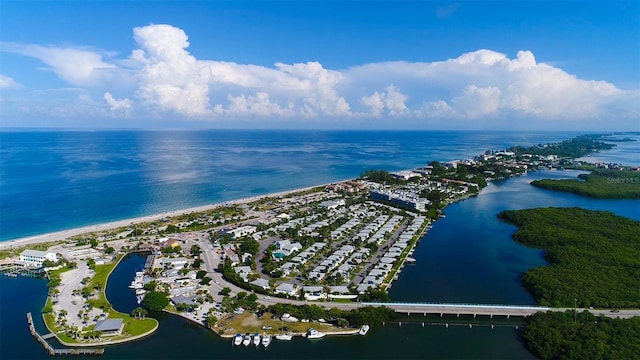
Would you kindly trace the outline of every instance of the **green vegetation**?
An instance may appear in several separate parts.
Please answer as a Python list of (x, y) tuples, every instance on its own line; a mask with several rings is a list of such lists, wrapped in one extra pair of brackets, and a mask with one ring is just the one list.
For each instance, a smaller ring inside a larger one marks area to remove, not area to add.
[(577, 158), (582, 157), (594, 152), (611, 149), (617, 145), (615, 145), (596, 140), (602, 137), (600, 135), (582, 135), (571, 139), (556, 143), (542, 145), (542, 143), (532, 147), (515, 146), (507, 149), (519, 155), (524, 154), (539, 155), (543, 156), (552, 155), (556, 155), (559, 157), (564, 157)]
[(146, 293), (142, 301), (141, 305), (145, 308), (152, 311), (161, 311), (169, 305), (169, 300), (165, 294), (161, 292), (153, 291), (149, 291), (151, 292)]
[(359, 179), (365, 179), (382, 184), (402, 184), (406, 182), (395, 178), (387, 171), (383, 170), (375, 170), (367, 170), (361, 173)]
[(65, 241), (53, 241), (55, 242), (50, 242), (33, 244), (17, 247), (0, 250), (0, 260), (7, 258), (16, 257), (20, 255), (23, 251), (29, 249), (34, 250), (45, 251), (51, 247), (60, 244)]
[(500, 212), (497, 217), (521, 227), (513, 236), (513, 239), (526, 245), (546, 249), (545, 258), (551, 265), (531, 269), (522, 276), (523, 285), (532, 293), (538, 303), (545, 306), (566, 307), (573, 307), (577, 298), (577, 306), (586, 307), (590, 306), (603, 308), (622, 307), (640, 307), (640, 298), (637, 293), (640, 288), (640, 222), (618, 216), (608, 212), (586, 210), (578, 208), (540, 208), (536, 209)]
[(618, 198), (623, 198), (640, 199), (640, 172), (628, 170), (617, 170), (601, 169), (596, 170), (589, 174), (581, 174), (577, 177), (582, 180), (570, 179), (564, 179), (558, 180), (546, 179), (533, 181), (531, 184), (535, 186), (552, 190), (569, 192), (596, 198), (607, 198), (611, 199)]
[[(158, 324), (157, 320), (151, 318), (135, 319), (128, 315), (115, 311), (107, 300), (105, 294), (105, 290), (108, 277), (119, 261), (122, 257), (122, 254), (114, 263), (102, 265), (93, 265), (95, 275), (91, 278), (85, 278), (82, 282), (85, 286), (81, 291), (81, 293), (91, 297), (97, 290), (97, 296), (86, 301), (90, 307), (100, 308), (104, 312), (108, 314), (106, 318), (111, 318), (115, 319), (119, 318), (123, 319), (124, 327), (122, 335), (113, 337), (109, 337), (109, 341), (125, 340), (130, 337), (146, 334), (156, 328)], [(63, 341), (69, 343), (79, 343), (83, 339), (91, 339), (100, 338), (101, 333), (92, 331), (93, 325), (87, 327), (82, 331), (76, 327), (65, 325), (60, 314), (57, 314), (61, 319), (56, 319), (53, 309), (53, 302), (49, 296), (43, 309), (44, 319), (48, 329), (56, 334)], [(54, 288), (60, 283), (60, 274), (78, 266), (74, 263), (69, 263), (66, 267), (49, 272), (50, 281), (48, 285), (50, 289), (50, 295), (58, 290)], [(67, 313), (63, 309), (61, 312)]]
[(640, 318), (636, 317), (628, 319), (611, 319), (603, 317), (597, 317), (587, 311), (576, 314), (572, 311), (539, 313), (529, 319), (523, 335), (525, 345), (535, 356), (541, 359), (588, 359), (592, 360), (603, 359), (637, 359), (640, 353)]
[(267, 306), (267, 311), (277, 316), (288, 313), (299, 319), (307, 319), (311, 320), (326, 319), (329, 321), (343, 319), (347, 321), (349, 326), (356, 327), (366, 324), (372, 326), (382, 325), (383, 322), (395, 319), (396, 315), (395, 311), (386, 307), (376, 307), (368, 306), (350, 310), (341, 310), (337, 308), (333, 308), (328, 310), (317, 305), (296, 305), (281, 303)]

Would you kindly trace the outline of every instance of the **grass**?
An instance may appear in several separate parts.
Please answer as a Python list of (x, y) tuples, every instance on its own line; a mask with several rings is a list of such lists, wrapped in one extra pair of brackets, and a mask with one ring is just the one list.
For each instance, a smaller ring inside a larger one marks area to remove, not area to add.
[(34, 250), (45, 251), (51, 247), (65, 242), (63, 241), (54, 241), (52, 242), (41, 243), (16, 247), (0, 250), (0, 259), (10, 258), (19, 256), (22, 251), (29, 249)]
[[(232, 335), (238, 333), (266, 333), (274, 335), (281, 333), (280, 327), (283, 323), (278, 319), (274, 319), (270, 313), (266, 313), (259, 319), (253, 314), (246, 312), (240, 315), (236, 315), (229, 319), (220, 319), (216, 325), (216, 329), (224, 329), (222, 334)], [(348, 330), (334, 327), (333, 325), (311, 322), (306, 323), (300, 322), (285, 322), (284, 327), (288, 328), (287, 332), (294, 333), (306, 333), (309, 328), (314, 328), (320, 331), (328, 333), (339, 331)], [(271, 326), (272, 330), (262, 330), (262, 326)]]
[[(107, 318), (117, 319), (118, 318), (123, 319), (124, 324), (123, 335), (101, 338), (105, 341), (121, 340), (136, 336), (142, 335), (151, 331), (157, 326), (158, 322), (154, 318), (136, 319), (127, 314), (121, 313), (111, 308)], [(120, 255), (115, 262), (108, 264), (94, 266), (95, 274), (86, 286), (91, 289), (98, 288), (100, 289), (97, 295), (97, 299), (91, 299), (86, 302), (96, 308), (103, 308), (109, 304), (105, 294), (107, 282), (109, 276), (113, 270), (125, 255)], [(45, 322), (50, 330), (57, 333), (64, 328), (57, 324), (53, 313), (45, 313), (44, 318)], [(62, 332), (57, 335), (61, 340), (70, 343), (82, 343)], [(50, 296), (46, 302), (44, 310), (52, 307), (52, 302)], [(85, 331), (90, 331), (94, 328), (92, 324), (91, 326), (84, 328)], [(57, 272), (62, 272), (69, 269), (61, 269)]]

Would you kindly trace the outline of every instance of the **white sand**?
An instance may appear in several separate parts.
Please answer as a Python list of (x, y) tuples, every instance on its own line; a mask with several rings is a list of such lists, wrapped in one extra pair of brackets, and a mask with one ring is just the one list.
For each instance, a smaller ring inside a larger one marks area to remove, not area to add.
[(248, 203), (267, 197), (275, 197), (312, 189), (326, 184), (304, 188), (291, 190), (229, 201), (221, 203), (207, 205), (184, 209), (146, 216), (116, 221), (55, 232), (38, 235), (0, 242), (0, 250), (13, 247), (19, 247), (34, 244), (64, 240), (70, 237), (86, 233), (102, 231), (122, 227), (126, 227), (131, 225), (159, 220), (168, 217), (178, 216), (195, 212), (202, 212), (223, 206), (236, 205)]

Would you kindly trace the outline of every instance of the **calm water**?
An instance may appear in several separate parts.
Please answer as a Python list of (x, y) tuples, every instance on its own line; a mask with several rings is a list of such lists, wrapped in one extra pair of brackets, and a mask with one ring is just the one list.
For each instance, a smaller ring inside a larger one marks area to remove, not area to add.
[(406, 132), (354, 131), (230, 131), (224, 131), (0, 132), (0, 241), (38, 234), (252, 196), (354, 178), (365, 170), (374, 168), (391, 170), (406, 169), (424, 165), (431, 160), (445, 161), (474, 156), (489, 149), (496, 150), (517, 144), (528, 145), (570, 138), (577, 134), (560, 132)]
[[(540, 251), (517, 245), (509, 237), (516, 228), (496, 220), (496, 215), (500, 210), (547, 206), (574, 206), (611, 211), (640, 221), (640, 201), (597, 200), (542, 190), (529, 185), (531, 179), (573, 177), (578, 173), (567, 171), (548, 171), (493, 183), (477, 197), (449, 206), (446, 211), (447, 217), (440, 220), (420, 243), (414, 255), (418, 263), (406, 267), (389, 292), (394, 301), (407, 301), (532, 304), (533, 300), (520, 285), (519, 278), (524, 270), (544, 263)], [(268, 349), (237, 348), (205, 329), (178, 317), (160, 314), (161, 326), (154, 335), (136, 342), (107, 348), (105, 359), (180, 358), (336, 358), (505, 359), (531, 359), (519, 338), (521, 332), (510, 326), (491, 328), (485, 326), (465, 327), (422, 326), (419, 318), (402, 326), (391, 324), (372, 330), (366, 337), (329, 337), (316, 342), (300, 339), (285, 343), (274, 341)], [(374, 167), (390, 169), (414, 167), (435, 158), (443, 160), (471, 156), (486, 149), (495, 149), (518, 143), (533, 143), (560, 140), (567, 137), (560, 134), (519, 135), (524, 141), (508, 141), (494, 134), (464, 133), (445, 133), (463, 142), (451, 144), (452, 153), (444, 156), (444, 144), (437, 151), (424, 145), (434, 133), (424, 133), (425, 139), (420, 142), (408, 133), (392, 133), (386, 141), (382, 133), (359, 133), (372, 155), (355, 155), (359, 146), (351, 145), (351, 150), (331, 151), (331, 144), (316, 143), (318, 153), (291, 155), (292, 169), (298, 166), (298, 170), (284, 170), (288, 165), (279, 162), (272, 166), (282, 170), (265, 170), (266, 164), (256, 163), (256, 178), (244, 178), (251, 169), (236, 170), (237, 174), (224, 177), (225, 185), (242, 191), (242, 187), (229, 179), (253, 184), (240, 197), (251, 195), (251, 189), (264, 188), (266, 192), (353, 177), (363, 168)], [(28, 311), (39, 313), (46, 297), (46, 286), (42, 280), (0, 277), (0, 359), (49, 357), (29, 334), (24, 314)], [(144, 262), (144, 256), (135, 255), (122, 262), (114, 272), (107, 287), (107, 296), (116, 309), (127, 312), (136, 307), (134, 294), (126, 287)], [(90, 198), (86, 206), (96, 219), (110, 212), (106, 208), (121, 200), (105, 198), (97, 201), (104, 193), (93, 193), (76, 184), (77, 193), (68, 195), (73, 199)], [(333, 172), (319, 166), (316, 171), (328, 179), (315, 182), (309, 173), (309, 180), (291, 178), (291, 174), (314, 172), (312, 164), (303, 165), (305, 159), (320, 159), (323, 154), (339, 154), (331, 161)], [(171, 182), (151, 181), (139, 188), (123, 190), (136, 198), (136, 204), (151, 190), (173, 192)], [(6, 179), (7, 169), (16, 169), (2, 162), (2, 207), (8, 194), (19, 189), (15, 177)], [(185, 206), (198, 205), (193, 189), (198, 188), (198, 182), (179, 180), (176, 188), (193, 196)], [(160, 176), (163, 166), (143, 171), (131, 166), (131, 174), (122, 176), (133, 184), (136, 177), (148, 172), (151, 179)], [(69, 182), (60, 180), (60, 170), (49, 163), (55, 169), (42, 180), (27, 177), (33, 184), (42, 181), (73, 187)], [(347, 147), (349, 133), (319, 133), (341, 139), (332, 141)], [(157, 151), (162, 136), (176, 137), (167, 133), (148, 133), (159, 141), (148, 141)], [(57, 218), (61, 228), (77, 226), (76, 219)], [(196, 151), (197, 141), (193, 140), (185, 146), (196, 153), (206, 152), (207, 145)], [(107, 175), (91, 179), (89, 183), (108, 183), (114, 179)], [(85, 136), (120, 138), (120, 134), (80, 133)], [(87, 173), (87, 163), (80, 162), (71, 172)], [(252, 149), (248, 158), (258, 161), (257, 146), (244, 145)], [(222, 201), (214, 191), (202, 203)], [(274, 145), (273, 151), (284, 161), (287, 152)], [(180, 202), (172, 202), (161, 197), (163, 206), (181, 207)], [(278, 179), (282, 176), (282, 183), (266, 181), (269, 171)], [(133, 205), (130, 211), (162, 211)], [(377, 151), (391, 163), (386, 165), (373, 154)], [(26, 136), (43, 136), (42, 143), (51, 142), (50, 135), (37, 134)], [(353, 166), (358, 168), (349, 173), (349, 156), (353, 156)], [(103, 173), (109, 161), (95, 165)], [(417, 147), (411, 150), (403, 149), (403, 141)], [(481, 145), (463, 145), (476, 138)], [(50, 216), (49, 211), (39, 209), (39, 216)], [(44, 331), (40, 318), (35, 316), (39, 330)], [(139, 133), (121, 133), (130, 136), (144, 137)], [(281, 138), (285, 148), (295, 147)], [(55, 135), (72, 138), (72, 132)], [(201, 161), (215, 163), (202, 154)], [(6, 220), (3, 207), (2, 232)], [(21, 152), (28, 152), (28, 146), (23, 144)], [(67, 210), (73, 206), (57, 203)], [(10, 148), (2, 141), (3, 152)], [(49, 232), (51, 225), (40, 225)], [(431, 154), (442, 150), (440, 157)], [(127, 188), (123, 183), (112, 186)], [(202, 184), (206, 189), (214, 185)], [(36, 166), (23, 164), (29, 169)]]

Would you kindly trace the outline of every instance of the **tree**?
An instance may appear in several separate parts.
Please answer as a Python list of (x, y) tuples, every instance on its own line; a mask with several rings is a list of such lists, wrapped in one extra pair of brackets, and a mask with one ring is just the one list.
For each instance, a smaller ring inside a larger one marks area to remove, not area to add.
[(218, 318), (212, 314), (209, 314), (206, 319), (206, 323), (209, 327), (213, 327), (216, 324), (218, 320)]
[(165, 307), (169, 305), (169, 300), (165, 294), (160, 292), (152, 291), (147, 293), (144, 297), (142, 301), (142, 306), (148, 310), (157, 311), (162, 311)]
[(254, 255), (258, 253), (260, 246), (260, 244), (254, 239), (249, 237), (245, 237), (240, 246), (240, 250), (243, 252), (248, 253), (252, 255)]
[(143, 289), (147, 291), (154, 291), (156, 288), (157, 284), (158, 283), (154, 280), (143, 285)]
[(132, 316), (138, 319), (142, 318), (143, 319), (144, 319), (147, 313), (147, 310), (143, 309), (145, 308), (137, 307), (131, 312)]
[(224, 287), (220, 292), (220, 294), (224, 296), (228, 296), (231, 292), (231, 289), (228, 287)]
[(254, 293), (252, 293), (248, 295), (247, 294), (246, 301), (255, 303), (258, 299), (258, 296)]

